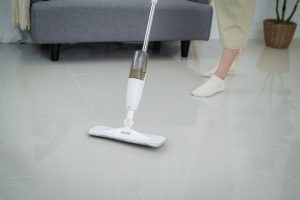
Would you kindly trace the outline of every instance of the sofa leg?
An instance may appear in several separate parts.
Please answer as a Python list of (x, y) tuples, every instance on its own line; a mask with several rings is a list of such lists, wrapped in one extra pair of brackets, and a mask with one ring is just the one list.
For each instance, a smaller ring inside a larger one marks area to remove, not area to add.
[(61, 45), (59, 44), (51, 44), (49, 45), (50, 55), (50, 59), (53, 61), (57, 61), (59, 60), (60, 48)]
[(181, 56), (183, 57), (187, 57), (189, 52), (190, 45), (190, 41), (181, 41)]
[(154, 44), (153, 47), (153, 52), (159, 54), (160, 52), (161, 46), (161, 42), (160, 41), (156, 41), (152, 44)]

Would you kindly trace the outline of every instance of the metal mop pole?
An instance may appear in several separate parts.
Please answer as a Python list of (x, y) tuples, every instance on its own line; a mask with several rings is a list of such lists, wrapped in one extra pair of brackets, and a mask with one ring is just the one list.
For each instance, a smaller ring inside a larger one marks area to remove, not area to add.
[(158, 1), (159, 0), (151, 0), (152, 4), (149, 17), (148, 21), (147, 28), (144, 40), (143, 47), (142, 51), (145, 52), (147, 52), (149, 42), (149, 38), (152, 26), (153, 18), (155, 10), (156, 5)]

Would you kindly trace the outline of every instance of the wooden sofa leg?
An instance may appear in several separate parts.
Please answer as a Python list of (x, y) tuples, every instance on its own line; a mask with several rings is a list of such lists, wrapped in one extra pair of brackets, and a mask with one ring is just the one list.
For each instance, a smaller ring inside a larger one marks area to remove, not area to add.
[(53, 61), (57, 61), (59, 60), (60, 48), (61, 45), (59, 44), (50, 44), (49, 47), (50, 55), (50, 59)]
[(190, 45), (190, 41), (181, 41), (181, 56), (183, 57), (187, 57), (189, 52)]

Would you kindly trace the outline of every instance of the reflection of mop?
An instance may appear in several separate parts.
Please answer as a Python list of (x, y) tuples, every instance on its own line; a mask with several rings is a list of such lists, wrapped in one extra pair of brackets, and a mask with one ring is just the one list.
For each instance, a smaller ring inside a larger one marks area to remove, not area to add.
[(147, 48), (148, 50), (149, 39), (154, 13), (157, 0), (152, 0), (152, 4), (145, 37), (142, 51), (137, 51), (135, 52), (130, 71), (127, 88), (127, 96), (126, 100), (127, 108), (127, 116), (124, 121), (124, 127), (115, 129), (113, 128), (101, 126), (96, 126), (89, 130), (88, 135), (108, 138), (147, 146), (158, 147), (164, 144), (167, 140), (167, 138), (161, 136), (157, 136), (148, 134), (140, 133), (132, 129), (134, 112), (138, 107), (142, 94), (144, 86), (146, 75), (146, 70), (148, 57)]

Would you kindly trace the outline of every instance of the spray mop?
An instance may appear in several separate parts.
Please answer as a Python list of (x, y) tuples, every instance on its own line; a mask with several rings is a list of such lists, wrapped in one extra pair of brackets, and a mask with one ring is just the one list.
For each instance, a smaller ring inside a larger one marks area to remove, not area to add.
[(101, 137), (122, 141), (136, 144), (149, 146), (154, 147), (158, 147), (164, 144), (167, 140), (167, 138), (160, 136), (137, 132), (132, 128), (134, 123), (133, 121), (134, 113), (138, 108), (142, 95), (145, 81), (146, 77), (147, 61), (149, 56), (147, 52), (154, 13), (157, 2), (157, 0), (151, 0), (152, 4), (148, 21), (148, 23), (142, 50), (135, 51), (133, 60), (131, 65), (127, 87), (126, 106), (127, 104), (127, 115), (124, 121), (124, 126), (121, 128), (113, 128), (102, 126), (97, 126), (90, 129), (88, 133), (92, 136)]

